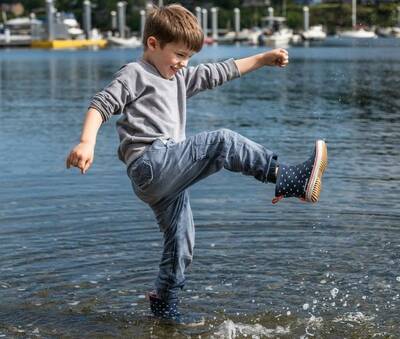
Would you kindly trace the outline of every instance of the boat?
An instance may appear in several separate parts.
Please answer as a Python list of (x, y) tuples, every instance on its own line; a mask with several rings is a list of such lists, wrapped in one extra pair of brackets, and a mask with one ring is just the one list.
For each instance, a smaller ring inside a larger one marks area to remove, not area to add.
[(326, 39), (327, 35), (325, 31), (323, 30), (323, 26), (321, 25), (315, 25), (313, 26), (312, 26), (307, 30), (301, 33), (303, 40), (310, 41), (321, 41)]
[(90, 39), (87, 39), (84, 32), (79, 25), (73, 14), (67, 13), (57, 13), (56, 19), (54, 25), (53, 39), (48, 39), (46, 31), (42, 30), (37, 33), (39, 34), (34, 34), (30, 47), (37, 48), (67, 49), (85, 48), (89, 47), (102, 48), (107, 45), (107, 41), (102, 36), (97, 29), (92, 29), (90, 32)]
[(259, 29), (261, 28), (254, 27), (253, 29), (244, 29), (237, 33), (233, 31), (228, 32), (224, 35), (220, 36), (216, 39), (216, 42), (222, 44), (232, 44), (236, 42), (245, 43), (243, 44), (257, 45), (258, 43), (258, 39), (259, 35), (263, 32)]
[(293, 36), (293, 32), (292, 30), (287, 28), (283, 28), (278, 31), (275, 32), (270, 35), (265, 35), (264, 42), (265, 45), (273, 47), (284, 47), (288, 46)]
[(73, 17), (74, 16), (64, 17), (63, 22), (64, 26), (65, 26), (70, 38), (75, 39), (83, 38), (84, 36), (84, 31), (81, 29), (79, 24), (77, 20)]
[(400, 37), (400, 27), (381, 27), (376, 30), (377, 35), (381, 37)]
[(340, 32), (338, 35), (339, 38), (348, 39), (370, 39), (377, 38), (377, 35), (372, 31), (368, 31), (363, 28), (364, 27), (357, 28), (357, 21), (356, 10), (357, 0), (352, 0), (352, 27), (354, 27), (350, 30)]
[(286, 27), (286, 18), (282, 17), (273, 17), (269, 16), (262, 19), (264, 29), (258, 38), (258, 45), (264, 45), (274, 47), (287, 47), (292, 39), (293, 37), (293, 30)]
[(372, 31), (368, 31), (362, 28), (360, 29), (355, 29), (351, 30), (343, 31), (338, 34), (339, 38), (352, 39), (366, 39), (377, 38), (377, 37), (376, 33)]
[(218, 36), (217, 41), (217, 43), (222, 44), (233, 44), (235, 41), (236, 34), (234, 31), (230, 31), (226, 33), (226, 34)]
[(5, 21), (3, 29), (2, 28), (0, 32), (0, 47), (25, 47), (30, 45), (32, 38), (31, 31), (34, 27), (42, 25), (41, 21), (37, 20), (33, 18), (25, 17), (21, 17)]
[(392, 27), (378, 27), (376, 30), (376, 34), (380, 37), (391, 37), (392, 35)]
[(107, 38), (108, 45), (115, 46), (123, 48), (137, 48), (142, 46), (142, 41), (138, 38), (134, 36), (133, 36), (129, 38), (124, 38), (113, 36), (111, 36)]
[(262, 34), (262, 30), (259, 27), (255, 27), (251, 29), (244, 29), (239, 33), (238, 37), (238, 41), (242, 41), (246, 44), (254, 45), (258, 45), (259, 36)]
[(14, 35), (10, 34), (10, 31), (6, 29), (3, 33), (0, 33), (0, 47), (26, 47), (30, 45), (31, 43), (31, 36), (29, 35)]

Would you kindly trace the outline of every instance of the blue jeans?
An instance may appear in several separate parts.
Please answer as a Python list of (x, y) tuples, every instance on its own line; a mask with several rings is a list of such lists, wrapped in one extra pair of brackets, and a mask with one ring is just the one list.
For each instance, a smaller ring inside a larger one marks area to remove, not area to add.
[(252, 176), (261, 182), (265, 182), (272, 159), (276, 160), (277, 156), (266, 148), (232, 131), (224, 129), (200, 133), (178, 143), (170, 139), (165, 143), (158, 139), (137, 159), (128, 167), (128, 175), (131, 179), (133, 188), (137, 196), (149, 205), (154, 212), (161, 231), (164, 232), (164, 246), (156, 286), (157, 293), (161, 298), (172, 301), (177, 301), (177, 291), (183, 287), (185, 282), (185, 270), (192, 261), (194, 244), (195, 228), (187, 188), (202, 179), (224, 168), (228, 170)]

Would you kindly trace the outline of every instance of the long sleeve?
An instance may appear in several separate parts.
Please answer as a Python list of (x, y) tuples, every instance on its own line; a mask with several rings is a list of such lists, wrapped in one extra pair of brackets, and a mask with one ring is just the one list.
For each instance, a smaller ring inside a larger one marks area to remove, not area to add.
[(183, 73), (185, 80), (187, 96), (188, 98), (204, 90), (213, 88), (221, 85), (226, 82), (234, 79), (240, 77), (240, 73), (235, 63), (234, 59), (229, 59), (223, 62), (215, 63), (211, 63), (201, 64), (197, 66), (193, 67), (189, 67), (183, 70)]
[(127, 72), (125, 72), (126, 66), (124, 66), (116, 73), (113, 80), (101, 91), (94, 95), (90, 103), (89, 107), (94, 108), (99, 111), (101, 115), (104, 123), (109, 120), (112, 115), (121, 114), (124, 108), (128, 103), (134, 99), (134, 95), (132, 94), (132, 90), (128, 87), (133, 83), (131, 78), (128, 83), (129, 78)]

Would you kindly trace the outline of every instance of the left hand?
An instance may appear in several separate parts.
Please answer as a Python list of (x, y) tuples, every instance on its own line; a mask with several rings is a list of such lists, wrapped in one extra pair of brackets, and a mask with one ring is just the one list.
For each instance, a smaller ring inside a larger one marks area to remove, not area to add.
[(285, 67), (287, 66), (289, 62), (289, 58), (288, 53), (285, 49), (279, 48), (264, 53), (264, 59), (265, 65), (270, 66), (274, 66)]

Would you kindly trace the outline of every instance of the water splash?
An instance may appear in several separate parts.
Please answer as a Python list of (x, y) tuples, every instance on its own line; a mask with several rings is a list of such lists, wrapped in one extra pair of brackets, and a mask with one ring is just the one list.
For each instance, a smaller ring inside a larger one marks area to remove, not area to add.
[(290, 329), (288, 325), (288, 327), (278, 326), (274, 329), (269, 329), (259, 324), (250, 325), (248, 324), (236, 323), (231, 320), (226, 320), (220, 325), (215, 333), (210, 337), (214, 339), (220, 338), (229, 339), (239, 338), (249, 336), (253, 338), (272, 337), (278, 335), (290, 334)]

